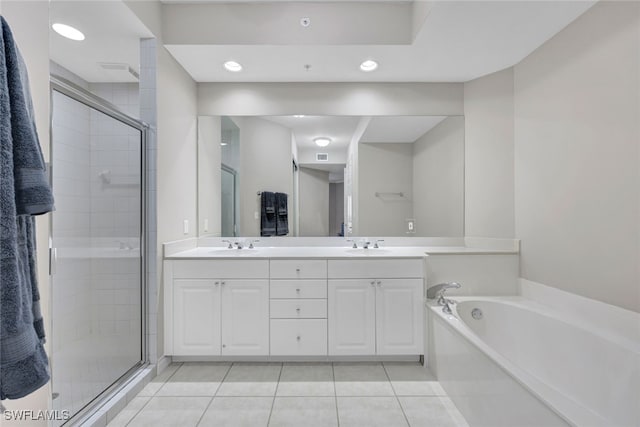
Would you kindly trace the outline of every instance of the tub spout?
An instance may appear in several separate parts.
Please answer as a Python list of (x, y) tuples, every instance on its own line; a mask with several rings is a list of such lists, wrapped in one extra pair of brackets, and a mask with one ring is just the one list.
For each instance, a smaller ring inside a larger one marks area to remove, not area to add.
[(455, 282), (443, 283), (432, 286), (427, 289), (427, 299), (438, 299), (438, 305), (444, 305), (440, 302), (444, 299), (444, 294), (447, 289), (456, 288), (454, 289), (461, 288), (461, 284)]
[(437, 297), (437, 304), (443, 307), (443, 312), (447, 314), (452, 314), (451, 305), (455, 304), (455, 301), (445, 298), (445, 293), (447, 289), (455, 288), (456, 289), (461, 287), (460, 283), (454, 282), (449, 283), (442, 283), (428, 288), (427, 293), (427, 298), (433, 299)]

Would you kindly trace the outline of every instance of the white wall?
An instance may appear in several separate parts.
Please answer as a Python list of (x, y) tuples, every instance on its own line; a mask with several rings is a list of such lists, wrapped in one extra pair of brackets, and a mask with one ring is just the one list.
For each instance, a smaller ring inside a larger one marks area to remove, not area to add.
[(635, 311), (640, 311), (640, 84), (640, 2), (600, 2), (515, 67), (514, 78), (515, 106), (515, 223), (516, 237), (522, 239), (521, 277)]
[[(200, 236), (208, 235), (221, 236), (221, 128), (221, 118), (212, 116), (199, 116), (198, 121), (198, 176), (197, 180), (198, 190), (198, 232)], [(209, 227), (204, 227), (206, 222)]]
[(301, 114), (311, 115), (460, 115), (464, 113), (463, 83), (198, 83), (198, 112), (203, 115), (214, 115), (261, 116)]
[[(36, 124), (45, 161), (49, 162), (49, 100), (50, 96), (49, 89), (49, 6), (47, 1), (36, 1), (26, 2), (1, 0), (1, 12), (9, 24), (27, 66), (29, 77)], [(51, 315), (49, 310), (51, 301), (48, 271), (48, 263), (41, 261), (48, 259), (49, 215), (43, 215), (36, 218), (37, 230), (37, 256), (41, 260), (38, 265), (39, 288), (44, 321), (47, 334), (51, 334)], [(9, 410), (45, 410), (51, 406), (51, 390), (49, 385), (41, 388), (32, 394), (22, 399), (3, 402)], [(25, 422), (16, 422), (3, 419), (3, 426), (22, 426)], [(48, 425), (45, 421), (39, 422), (33, 421), (31, 425)], [(51, 341), (46, 344), (46, 349), (49, 354)]]
[(513, 238), (515, 233), (514, 194), (514, 128), (513, 67), (469, 82), (464, 84), (465, 107), (465, 233), (468, 236), (502, 238)]
[[(141, 60), (141, 117), (152, 124), (157, 124), (157, 132), (151, 132), (151, 139), (158, 141), (149, 154), (150, 183), (149, 204), (156, 204), (157, 218), (150, 218), (149, 240), (157, 242), (157, 271), (149, 271), (150, 293), (155, 293), (156, 282), (160, 285), (157, 290), (157, 298), (150, 296), (150, 318), (149, 345), (157, 348), (158, 357), (164, 353), (164, 342), (163, 298), (161, 282), (155, 276), (162, 277), (162, 244), (168, 241), (197, 236), (197, 89), (194, 81), (162, 45), (162, 20), (160, 3), (125, 0), (127, 5), (155, 36), (158, 40), (143, 41)], [(189, 233), (183, 233), (183, 220), (189, 220)], [(157, 220), (157, 237), (154, 230)], [(157, 321), (153, 318), (157, 310)], [(152, 351), (152, 362), (155, 355)]]
[(463, 223), (464, 217), (464, 116), (449, 117), (441, 122), (413, 144), (413, 185), (414, 217), (416, 221), (416, 235), (434, 237), (464, 237)]
[(329, 173), (327, 172), (303, 167), (300, 167), (299, 172), (300, 208), (300, 236), (306, 237), (329, 236)]
[[(197, 99), (196, 84), (186, 72), (161, 45), (157, 47), (157, 121), (158, 125), (157, 138), (157, 233), (159, 270), (162, 268), (162, 243), (197, 236)], [(164, 353), (164, 332), (162, 310), (158, 311), (157, 346), (159, 356)], [(188, 220), (189, 226), (188, 234), (183, 232), (183, 220)], [(160, 288), (158, 306), (163, 307), (162, 286)]]
[[(406, 231), (406, 219), (413, 217), (413, 144), (397, 143), (360, 143), (358, 149), (358, 199), (359, 207), (358, 228), (360, 236), (404, 236)], [(376, 192), (383, 193), (404, 193), (405, 197), (387, 196), (376, 197)]]
[[(347, 148), (338, 148), (326, 147), (308, 148), (299, 148), (297, 160), (299, 164), (347, 164)], [(324, 153), (328, 154), (328, 161), (316, 161), (316, 153)]]
[[(240, 235), (245, 236), (260, 236), (260, 197), (256, 194), (260, 191), (282, 192), (288, 194), (288, 210), (292, 213), (293, 178), (292, 165), (291, 132), (288, 128), (264, 119), (249, 117), (242, 117), (233, 119), (240, 128), (240, 157), (241, 161), (240, 188)], [(289, 220), (290, 235), (293, 231), (293, 223), (290, 215)]]

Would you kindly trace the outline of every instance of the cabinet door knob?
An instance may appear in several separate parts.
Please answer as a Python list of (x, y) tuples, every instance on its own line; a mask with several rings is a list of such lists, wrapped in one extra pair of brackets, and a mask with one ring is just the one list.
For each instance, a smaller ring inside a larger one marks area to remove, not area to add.
[(226, 348), (226, 344), (223, 344), (222, 347), (225, 348)]
[(299, 272), (301, 271), (300, 268), (296, 268), (296, 272), (300, 273)]
[(373, 286), (375, 286), (375, 281), (371, 281), (370, 284)]
[(300, 288), (296, 288), (296, 292), (299, 293), (300, 292)]
[(299, 314), (300, 311), (300, 308), (298, 308), (300, 307), (296, 308), (296, 310)]
[(300, 341), (301, 340), (301, 336), (299, 334), (296, 338), (297, 341)]
[(223, 281), (222, 280), (221, 285), (226, 285), (226, 283), (227, 282)]
[(377, 285), (379, 286), (383, 283), (381, 281), (377, 281)]
[(218, 282), (217, 280), (215, 283), (216, 286), (220, 284), (219, 280)]

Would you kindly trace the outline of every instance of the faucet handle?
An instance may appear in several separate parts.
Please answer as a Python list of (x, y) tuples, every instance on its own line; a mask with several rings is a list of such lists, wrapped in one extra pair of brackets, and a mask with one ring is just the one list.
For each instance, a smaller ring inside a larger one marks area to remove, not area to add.
[(233, 245), (230, 240), (225, 240), (227, 239), (221, 241), (224, 243), (227, 243), (228, 245), (228, 249), (233, 249)]
[(249, 249), (253, 249), (254, 247), (254, 243), (260, 242), (260, 240), (258, 239), (251, 239), (249, 245)]
[(347, 239), (346, 241), (354, 244), (352, 246), (353, 249), (357, 249), (358, 248), (356, 240), (352, 239)]
[(380, 247), (379, 244), (380, 242), (384, 242), (384, 239), (376, 239), (375, 241), (374, 248), (378, 248)]

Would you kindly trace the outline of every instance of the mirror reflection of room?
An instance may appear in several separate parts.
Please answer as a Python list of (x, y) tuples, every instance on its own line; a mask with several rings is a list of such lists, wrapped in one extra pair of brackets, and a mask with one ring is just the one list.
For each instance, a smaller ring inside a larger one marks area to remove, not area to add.
[(218, 237), (259, 236), (266, 238), (274, 236), (325, 237), (360, 236), (463, 236), (464, 152), (464, 118), (460, 116), (381, 116), (375, 117), (290, 115), (286, 116), (199, 116), (199, 235)]

